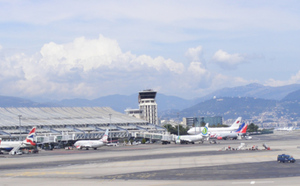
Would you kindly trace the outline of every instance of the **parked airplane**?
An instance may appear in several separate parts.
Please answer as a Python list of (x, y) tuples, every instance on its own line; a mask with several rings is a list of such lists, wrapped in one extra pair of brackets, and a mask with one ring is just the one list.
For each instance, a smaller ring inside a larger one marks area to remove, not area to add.
[(34, 141), (35, 131), (36, 133), (36, 127), (33, 127), (29, 133), (24, 141), (2, 141), (0, 138), (0, 150), (3, 150), (9, 152), (13, 149), (15, 148), (17, 151), (19, 148), (30, 147), (35, 146), (37, 144)]
[(208, 132), (207, 133), (208, 129), (207, 127), (208, 125), (207, 123), (205, 127), (204, 126), (201, 133), (196, 135), (186, 135), (178, 136), (177, 140), (175, 141), (182, 144), (185, 143), (190, 143), (194, 144), (196, 142), (202, 142), (203, 144), (204, 139), (208, 137), (209, 137)]
[(74, 146), (78, 149), (86, 148), (86, 150), (89, 150), (89, 148), (94, 148), (92, 149), (97, 150), (98, 147), (104, 146), (106, 145), (108, 141), (107, 142), (108, 136), (108, 128), (105, 133), (101, 139), (99, 140), (80, 140), (75, 143)]
[(210, 138), (214, 137), (219, 140), (225, 139), (223, 140), (230, 139), (237, 139), (239, 135), (240, 136), (245, 135), (247, 130), (248, 124), (243, 123), (238, 130), (234, 131), (220, 132), (213, 134), (210, 135)]
[(296, 129), (293, 127), (284, 127), (282, 128), (276, 128), (273, 130), (278, 131), (292, 131)]
[[(242, 119), (242, 117), (238, 117), (236, 121), (229, 127), (220, 127), (208, 128), (208, 132), (211, 133), (215, 133), (223, 131), (234, 131), (238, 129)], [(201, 133), (199, 132), (203, 130), (203, 127), (191, 127), (193, 128), (189, 129), (187, 133), (192, 135), (195, 134)]]
[(244, 122), (243, 125), (242, 123), (236, 131), (228, 131), (214, 132), (209, 133), (211, 139), (212, 138), (217, 138), (215, 137), (219, 134), (225, 134), (223, 135), (229, 134), (235, 132), (233, 133), (239, 132), (244, 128), (245, 124)]

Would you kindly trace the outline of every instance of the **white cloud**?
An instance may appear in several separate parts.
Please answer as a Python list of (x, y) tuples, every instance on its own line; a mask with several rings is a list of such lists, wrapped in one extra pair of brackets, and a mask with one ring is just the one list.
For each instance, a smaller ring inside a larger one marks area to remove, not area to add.
[(212, 60), (223, 68), (226, 69), (235, 69), (237, 66), (245, 61), (245, 58), (240, 54), (230, 54), (222, 50), (218, 50), (214, 55), (212, 58)]
[(207, 69), (204, 68), (202, 64), (203, 63), (197, 62), (191, 62), (189, 67), (188, 70), (190, 72), (196, 76), (204, 76), (208, 73)]
[(68, 68), (80, 68), (82, 67), (84, 71), (89, 71), (89, 70), (98, 68), (102, 66), (108, 66), (112, 64), (122, 53), (116, 41), (106, 38), (100, 35), (98, 39), (92, 40), (88, 40), (83, 37), (75, 39), (72, 43), (65, 44), (61, 45), (52, 42), (43, 46), (40, 52), (42, 56), (42, 62), (47, 64), (50, 66), (56, 67), (60, 65), (63, 65)]
[[(145, 55), (137, 56), (128, 52), (123, 52), (116, 41), (100, 35), (98, 39), (87, 39), (83, 37), (77, 38), (72, 43), (61, 44), (57, 44), (53, 42), (46, 44), (41, 48), (40, 52), (32, 56), (27, 56), (24, 54), (17, 54), (1, 60), (0, 67), (2, 73), (0, 77), (1, 86), (0, 91), (7, 95), (11, 95), (15, 92), (22, 92), (17, 96), (29, 96), (46, 95), (58, 98), (71, 97), (85, 97), (94, 98), (105, 95), (119, 92), (118, 88), (123, 88), (132, 93), (127, 87), (135, 86), (136, 87), (141, 87), (147, 84), (151, 87), (154, 87), (171, 80), (171, 77), (179, 76), (185, 72), (185, 68), (182, 63), (178, 63), (170, 59), (166, 59), (160, 56), (155, 58)], [(7, 81), (14, 81), (14, 83), (7, 83)]]
[(191, 61), (186, 68), (182, 63), (159, 56), (154, 58), (147, 55), (136, 55), (129, 52), (122, 52), (117, 41), (100, 35), (97, 39), (76, 38), (73, 42), (61, 44), (51, 42), (43, 45), (37, 54), (30, 56), (23, 54), (18, 54), (0, 59), (0, 69), (3, 73), (0, 76), (0, 92), (4, 95), (8, 95), (24, 97), (42, 96), (46, 98), (56, 99), (73, 98), (86, 98), (91, 99), (106, 95), (115, 94), (131, 94), (146, 88), (155, 88), (161, 92), (170, 95), (198, 97), (204, 95), (225, 85), (229, 82), (232, 85), (240, 85), (244, 80), (237, 77), (229, 77), (209, 71), (201, 60), (202, 56), (202, 47), (189, 48), (185, 54)]
[(202, 46), (199, 46), (195, 48), (189, 48), (187, 52), (184, 54), (193, 61), (200, 61), (200, 58), (202, 54), (202, 50), (203, 50)]
[(121, 69), (124, 71), (128, 71), (137, 70), (143, 68), (152, 68), (158, 71), (169, 71), (180, 74), (184, 69), (183, 65), (175, 62), (170, 59), (165, 59), (161, 56), (154, 58), (146, 55), (136, 56), (129, 52), (123, 53), (120, 48), (117, 42), (113, 40), (106, 38), (100, 35), (98, 39), (88, 40), (83, 37), (75, 39), (74, 42), (66, 44), (56, 44), (52, 42), (43, 46), (40, 52), (42, 56), (40, 63), (44, 63), (53, 68), (64, 68), (63, 73), (70, 71), (75, 68), (79, 68), (83, 70), (83, 72), (88, 72), (92, 70), (104, 68), (117, 69)]
[(276, 80), (272, 78), (268, 79), (265, 84), (265, 85), (270, 86), (276, 87), (279, 86), (283, 86), (293, 84), (300, 84), (300, 69), (296, 75), (293, 75), (290, 77), (291, 78), (285, 81), (281, 80)]
[(159, 56), (154, 58), (147, 55), (135, 55), (128, 51), (123, 53), (117, 41), (100, 35), (97, 39), (87, 39), (83, 37), (77, 38), (72, 42), (68, 43), (59, 44), (52, 42), (43, 45), (40, 50), (35, 55), (29, 56), (22, 54), (16, 54), (9, 57), (4, 57), (0, 59), (0, 69), (3, 73), (0, 76), (0, 91), (2, 95), (8, 95), (26, 97), (42, 96), (46, 98), (56, 99), (73, 98), (86, 98), (91, 99), (106, 95), (115, 94), (131, 94), (146, 88), (155, 88), (162, 93), (171, 95), (184, 96), (187, 98), (200, 97), (214, 90), (221, 88), (230, 82), (232, 86), (247, 82), (240, 77), (230, 77), (215, 73), (206, 67), (203, 61), (202, 50), (202, 46), (188, 49), (185, 54), (191, 62), (185, 67), (183, 63), (178, 62)]
[[(257, 0), (246, 3), (242, 2), (227, 3), (223, 1), (205, 1), (207, 2), (191, 1), (188, 3), (183, 3), (180, 1), (168, 1), (164, 2), (158, 1), (149, 1), (145, 2), (131, 1), (122, 2), (100, 1), (95, 0), (88, 3), (81, 1), (65, 1), (49, 1), (44, 2), (28, 1), (23, 2), (7, 1), (1, 2), (0, 21), (9, 21), (33, 24), (48, 24), (52, 22), (71, 20), (77, 18), (84, 20), (92, 20), (99, 19), (111, 21), (122, 20), (139, 20), (161, 24), (176, 25), (179, 21), (184, 27), (197, 26), (201, 28), (222, 30), (227, 29), (242, 28), (246, 29), (255, 27), (256, 28), (278, 29), (278, 30), (294, 28), (299, 29), (299, 17), (297, 13), (297, 9), (289, 8), (282, 8), (282, 4), (287, 5), (280, 1), (276, 1), (272, 4), (268, 3), (263, 3)], [(295, 4), (294, 1), (288, 4)], [(55, 14), (52, 13), (55, 9)]]
[(290, 80), (291, 84), (298, 83), (300, 83), (300, 69), (297, 74), (291, 77)]
[[(123, 2), (90, 0), (88, 4), (83, 1), (11, 1), (0, 1), (0, 25), (4, 28), (0, 30), (1, 41), (4, 48), (0, 45), (0, 90), (2, 94), (19, 96), (20, 94), (29, 95), (42, 95), (61, 97), (97, 97), (104, 95), (117, 93), (128, 94), (144, 88), (158, 87), (161, 92), (182, 95), (192, 95), (225, 86), (246, 83), (244, 79), (237, 77), (229, 77), (238, 74), (225, 71), (222, 69), (234, 70), (238, 67), (245, 72), (242, 76), (248, 79), (254, 77), (261, 82), (265, 81), (265, 77), (276, 75), (278, 79), (286, 78), (296, 67), (295, 63), (298, 59), (297, 47), (299, 38), (297, 34), (300, 27), (299, 20), (298, 2), (288, 3), (276, 0), (271, 4), (255, 0), (247, 3), (238, 1), (229, 3), (222, 1), (197, 1), (193, 0), (186, 3), (179, 1), (130, 1)], [(260, 57), (227, 52), (237, 50), (249, 53), (257, 53), (272, 59), (272, 66), (263, 61), (259, 61), (268, 70), (261, 74), (255, 74)], [(299, 82), (299, 75), (294, 75), (289, 81), (281, 81), (270, 79), (267, 83), (278, 85), (295, 82)], [(211, 59), (216, 64), (224, 68), (219, 69), (214, 65), (208, 63), (203, 59)], [(286, 69), (279, 73), (283, 60), (286, 65)], [(188, 49), (185, 54), (183, 50), (188, 46), (198, 46)], [(181, 61), (184, 54), (190, 61)], [(245, 62), (251, 60), (251, 64), (241, 65)], [(97, 37), (100, 32), (107, 37), (101, 36)], [(199, 43), (205, 47), (205, 53)], [(220, 71), (224, 74), (219, 74), (213, 71)], [(246, 70), (241, 68), (247, 66)]]

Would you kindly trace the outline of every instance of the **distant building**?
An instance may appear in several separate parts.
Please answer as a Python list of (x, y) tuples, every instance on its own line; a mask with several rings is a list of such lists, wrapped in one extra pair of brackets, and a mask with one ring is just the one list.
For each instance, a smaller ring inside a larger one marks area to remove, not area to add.
[(191, 127), (198, 126), (200, 125), (198, 121), (197, 122), (197, 117), (184, 117), (183, 120), (183, 124), (191, 128)]
[(148, 90), (140, 91), (139, 94), (138, 99), (139, 105), (139, 109), (142, 110), (142, 115), (141, 119), (143, 119), (149, 122), (150, 123), (158, 125), (159, 121), (158, 122), (157, 104), (155, 100), (156, 94), (157, 92), (150, 89), (146, 89)]
[(137, 118), (141, 119), (142, 118), (143, 110), (137, 109), (126, 109), (125, 111), (127, 115)]
[(222, 122), (223, 120), (221, 116), (215, 116), (211, 117), (199, 117), (199, 119), (197, 119), (201, 122), (199, 123), (209, 123), (210, 126), (215, 126), (219, 124), (222, 125)]
[(209, 123), (209, 126), (214, 126), (219, 124), (222, 125), (222, 120), (223, 120), (221, 116), (215, 116), (211, 117), (189, 117), (183, 118), (183, 123), (189, 127), (194, 127), (194, 126), (198, 127), (202, 125), (203, 124)]

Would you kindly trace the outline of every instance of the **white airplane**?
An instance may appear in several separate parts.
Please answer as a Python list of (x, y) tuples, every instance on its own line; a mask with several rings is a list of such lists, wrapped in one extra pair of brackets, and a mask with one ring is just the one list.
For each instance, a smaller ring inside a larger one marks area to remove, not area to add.
[(99, 140), (80, 140), (75, 143), (74, 146), (78, 149), (86, 148), (86, 150), (89, 150), (89, 148), (94, 148), (92, 149), (97, 150), (98, 147), (104, 146), (106, 145), (108, 141), (107, 142), (108, 136), (108, 128), (105, 133), (101, 139)]
[(243, 123), (236, 131), (225, 131), (212, 134), (210, 134), (210, 138), (215, 138), (219, 140), (225, 139), (223, 140), (230, 139), (237, 139), (239, 135), (240, 136), (245, 135), (246, 133), (246, 129), (247, 131), (248, 124)]
[(293, 127), (284, 127), (282, 128), (277, 128), (273, 130), (280, 131), (291, 131), (296, 129)]
[[(214, 133), (226, 131), (234, 131), (238, 129), (242, 119), (242, 117), (238, 117), (236, 121), (229, 127), (220, 127), (208, 128), (208, 133)], [(204, 127), (191, 127), (193, 128), (189, 129), (187, 133), (192, 135), (197, 134), (199, 134), (201, 130), (202, 131)]]
[(207, 123), (205, 127), (204, 126), (201, 133), (196, 135), (186, 135), (178, 136), (176, 142), (183, 144), (184, 143), (190, 143), (194, 144), (196, 142), (200, 142), (200, 140), (203, 144), (204, 139), (209, 137), (208, 132), (207, 133), (208, 129), (207, 127), (208, 125)]
[(29, 133), (24, 141), (2, 141), (1, 137), (0, 140), (0, 150), (3, 150), (9, 152), (13, 149), (18, 147), (22, 148), (27, 147), (31, 147), (36, 145), (35, 141), (34, 143), (34, 138), (36, 130), (36, 127), (33, 127)]

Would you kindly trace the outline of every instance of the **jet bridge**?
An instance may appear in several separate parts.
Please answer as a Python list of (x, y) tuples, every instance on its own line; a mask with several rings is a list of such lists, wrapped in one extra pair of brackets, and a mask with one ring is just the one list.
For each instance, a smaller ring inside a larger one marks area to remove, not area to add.
[(2, 135), (6, 135), (11, 137), (11, 134), (7, 132), (0, 130), (0, 134)]
[(110, 128), (115, 129), (122, 131), (124, 131), (128, 132), (128, 130), (123, 128), (122, 127), (110, 124), (110, 126), (109, 124)]
[(82, 133), (85, 134), (85, 131), (83, 130), (81, 130), (73, 126), (66, 126), (66, 128), (68, 128), (76, 132)]
[(151, 126), (158, 130), (162, 130), (166, 131), (167, 129), (163, 127), (149, 123), (149, 124), (146, 125)]
[(133, 124), (129, 124), (129, 126), (136, 128), (140, 130), (144, 130), (147, 131), (149, 130), (143, 127), (138, 126)]
[(62, 132), (54, 129), (50, 127), (44, 126), (42, 126), (42, 129), (44, 129), (48, 130), (52, 133), (58, 134), (62, 134)]
[(105, 130), (93, 125), (88, 125), (88, 127), (94, 130), (98, 131), (105, 132)]
[(166, 134), (153, 133), (145, 132), (134, 132), (133, 134), (132, 132), (132, 137), (137, 138), (144, 138), (157, 141), (167, 141), (167, 143), (169, 143), (173, 141), (175, 141), (176, 137), (176, 135)]

